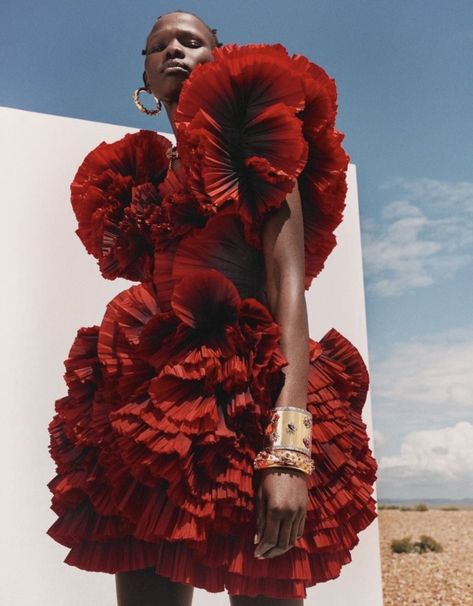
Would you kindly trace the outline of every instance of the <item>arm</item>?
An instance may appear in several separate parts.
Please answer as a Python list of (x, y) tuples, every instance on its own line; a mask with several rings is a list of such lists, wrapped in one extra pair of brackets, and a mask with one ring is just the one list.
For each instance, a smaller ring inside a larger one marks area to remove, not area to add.
[(281, 328), (281, 347), (289, 363), (283, 370), (285, 374), (285, 382), (275, 405), (289, 405), (306, 409), (309, 359), (307, 306), (306, 308), (304, 281), (304, 234), (300, 194), (296, 183), (294, 190), (286, 198), (287, 202), (268, 217), (263, 227), (263, 246), (266, 270), (266, 287), (270, 311)]
[[(292, 405), (306, 409), (308, 380), (309, 357), (307, 310), (305, 301), (304, 278), (304, 236), (300, 195), (297, 184), (292, 193), (287, 196), (287, 202), (268, 217), (263, 227), (263, 245), (266, 269), (266, 283), (269, 307), (275, 319), (281, 327), (281, 347), (289, 363), (285, 368), (285, 383), (274, 405)], [(305, 475), (299, 470), (275, 468), (259, 470), (260, 480), (256, 496), (257, 524), (255, 557), (275, 557), (290, 549), (303, 532), (308, 502), (308, 489)]]

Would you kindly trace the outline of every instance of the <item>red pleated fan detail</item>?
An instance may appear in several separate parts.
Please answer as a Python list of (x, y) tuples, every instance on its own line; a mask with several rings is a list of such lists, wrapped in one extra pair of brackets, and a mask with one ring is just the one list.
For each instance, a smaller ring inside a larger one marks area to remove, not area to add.
[(232, 199), (240, 214), (248, 243), (258, 248), (262, 248), (261, 229), (265, 215), (282, 204), (298, 178), (301, 195), (304, 229), (306, 289), (318, 274), (336, 243), (334, 231), (342, 219), (346, 193), (346, 172), (349, 159), (341, 145), (343, 137), (335, 128), (337, 105), (335, 83), (323, 69), (300, 55), (288, 56), (279, 45), (250, 45), (242, 47), (230, 45), (214, 50), (215, 60), (194, 70), (183, 88), (176, 115), (181, 149), (193, 194), (218, 206)]
[(235, 46), (215, 52), (215, 60), (195, 69), (183, 87), (176, 114), (176, 118), (182, 157), (188, 169), (188, 175), (192, 190), (198, 195), (206, 197), (218, 207), (229, 200), (234, 200), (240, 210), (248, 239), (252, 243), (258, 243), (259, 219), (263, 211), (279, 206), (294, 186), (294, 180), (303, 169), (307, 156), (307, 145), (302, 135), (302, 124), (294, 114), (304, 108), (304, 92), (300, 78), (293, 74), (289, 57), (281, 46), (252, 45), (241, 48)]
[(110, 280), (120, 277), (136, 281), (149, 279), (152, 272), (153, 246), (150, 227), (162, 222), (161, 197), (156, 189), (165, 176), (168, 164), (166, 152), (171, 145), (166, 138), (151, 131), (138, 131), (112, 143), (102, 143), (88, 154), (79, 168), (71, 185), (71, 201), (79, 226), (76, 232), (89, 253), (97, 259), (102, 276)]

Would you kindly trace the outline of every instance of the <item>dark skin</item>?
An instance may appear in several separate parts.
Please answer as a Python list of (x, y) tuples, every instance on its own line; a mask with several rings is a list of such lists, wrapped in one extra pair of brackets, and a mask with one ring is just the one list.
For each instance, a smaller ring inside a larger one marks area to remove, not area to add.
[[(280, 208), (269, 215), (263, 227), (263, 248), (266, 271), (266, 289), (270, 311), (282, 330), (281, 347), (289, 363), (285, 370), (285, 383), (274, 406), (291, 405), (306, 409), (309, 361), (308, 356), (308, 325), (304, 283), (303, 225), (300, 195), (296, 185)], [(212, 60), (212, 50), (215, 46), (214, 36), (199, 19), (187, 13), (169, 13), (157, 21), (147, 38), (144, 80), (146, 88), (163, 103), (175, 134), (174, 117), (182, 85), (195, 66)], [(258, 471), (259, 479), (256, 497), (257, 519), (255, 557), (272, 558), (287, 552), (303, 533), (308, 500), (307, 475), (297, 470), (282, 468), (273, 468)], [(190, 606), (192, 602), (193, 586), (174, 582), (155, 573), (154, 568), (116, 574), (118, 606)], [(302, 606), (303, 599), (278, 599), (261, 596), (230, 596), (230, 606)], [(173, 161), (173, 170), (179, 170), (179, 159)]]

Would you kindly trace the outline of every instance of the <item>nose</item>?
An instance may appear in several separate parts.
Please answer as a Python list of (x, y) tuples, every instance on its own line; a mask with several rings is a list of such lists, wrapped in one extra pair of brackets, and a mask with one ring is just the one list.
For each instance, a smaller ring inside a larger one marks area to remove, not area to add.
[(165, 59), (180, 58), (185, 58), (185, 53), (181, 45), (178, 40), (174, 38), (174, 39), (170, 41), (166, 48)]

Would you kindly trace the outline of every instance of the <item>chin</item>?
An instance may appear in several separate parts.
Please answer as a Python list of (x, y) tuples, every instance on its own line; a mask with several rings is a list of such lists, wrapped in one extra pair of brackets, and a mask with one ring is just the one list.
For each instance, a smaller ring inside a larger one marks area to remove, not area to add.
[(162, 97), (162, 101), (166, 102), (167, 103), (176, 103), (179, 99), (182, 87), (182, 86), (178, 89), (173, 91), (164, 97)]

